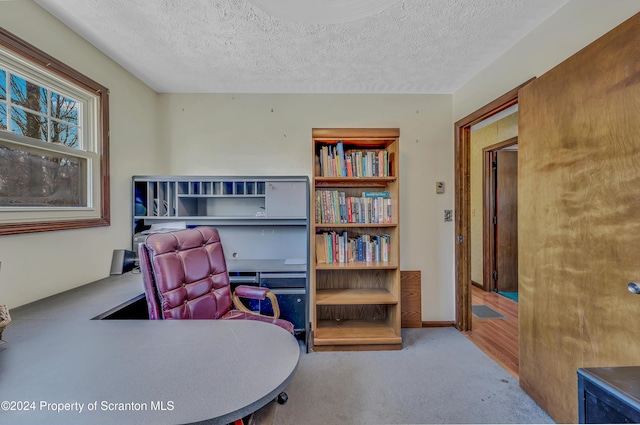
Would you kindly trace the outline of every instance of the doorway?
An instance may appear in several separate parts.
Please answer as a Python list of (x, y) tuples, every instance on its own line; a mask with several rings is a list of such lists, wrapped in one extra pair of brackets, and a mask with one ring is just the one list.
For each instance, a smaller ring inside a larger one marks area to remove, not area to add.
[(471, 126), (470, 130), (470, 227), (472, 302), (472, 331), (462, 332), (465, 336), (518, 379), (518, 308), (515, 299), (517, 291), (517, 160), (518, 111), (517, 103)]
[[(517, 210), (518, 202), (517, 185), (518, 163), (517, 136), (483, 149), (483, 248), (483, 283), (482, 288), (486, 291), (493, 291), (514, 301), (518, 302), (518, 231)], [(517, 133), (517, 115), (511, 120)]]
[(455, 153), (455, 216), (456, 238), (455, 261), (455, 286), (456, 318), (455, 327), (462, 332), (471, 331), (472, 324), (471, 259), (471, 221), (470, 158), (471, 126), (480, 122), (518, 103), (518, 90), (535, 80), (531, 79), (464, 118), (455, 123), (454, 143)]

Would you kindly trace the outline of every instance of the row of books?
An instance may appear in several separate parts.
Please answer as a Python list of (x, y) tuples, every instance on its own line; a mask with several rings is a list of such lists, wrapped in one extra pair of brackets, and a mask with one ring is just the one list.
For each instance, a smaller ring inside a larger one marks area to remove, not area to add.
[(373, 235), (363, 234), (356, 237), (349, 237), (347, 231), (341, 232), (325, 232), (316, 234), (315, 239), (316, 262), (326, 264), (341, 263), (364, 262), (388, 262), (390, 250), (390, 236), (386, 234), (380, 235)]
[(345, 151), (342, 141), (338, 141), (335, 145), (330, 146), (326, 145), (321, 146), (320, 153), (321, 176), (330, 177), (379, 177), (390, 176), (390, 160), (389, 153), (385, 150), (359, 150), (353, 149)]
[(349, 223), (368, 224), (392, 223), (392, 206), (389, 192), (381, 191), (363, 192), (361, 197), (347, 196), (344, 191), (332, 190), (316, 190), (316, 204), (315, 213), (316, 223), (321, 224), (345, 224)]

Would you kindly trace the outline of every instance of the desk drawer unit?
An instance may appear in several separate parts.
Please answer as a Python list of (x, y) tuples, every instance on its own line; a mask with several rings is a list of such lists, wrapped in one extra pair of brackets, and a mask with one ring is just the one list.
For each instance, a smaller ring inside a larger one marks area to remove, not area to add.
[[(296, 334), (303, 334), (306, 330), (305, 324), (307, 323), (307, 291), (306, 286), (307, 274), (300, 272), (229, 272), (232, 291), (239, 285), (250, 285), (266, 287), (276, 296), (280, 310), (280, 318), (287, 320), (294, 325), (294, 330)], [(269, 316), (273, 315), (273, 310), (270, 301), (243, 300), (248, 308)]]
[[(306, 292), (304, 288), (295, 289), (285, 288), (270, 290), (276, 296), (280, 310), (280, 318), (287, 320), (294, 325), (294, 332), (297, 334), (305, 331), (306, 304), (305, 302)], [(274, 315), (270, 301), (260, 302), (260, 313), (266, 315)]]
[[(293, 323), (294, 329), (297, 334), (305, 331), (306, 315), (307, 308), (306, 303), (306, 297), (307, 293), (306, 288), (307, 274), (300, 272), (260, 272), (260, 286), (269, 288), (276, 296), (281, 312), (280, 317)], [(269, 302), (265, 302), (260, 305), (261, 314), (272, 315), (273, 311)]]
[(304, 289), (306, 286), (306, 273), (295, 273), (297, 272), (285, 273), (263, 272), (260, 275), (260, 285), (264, 287), (273, 288), (300, 288)]

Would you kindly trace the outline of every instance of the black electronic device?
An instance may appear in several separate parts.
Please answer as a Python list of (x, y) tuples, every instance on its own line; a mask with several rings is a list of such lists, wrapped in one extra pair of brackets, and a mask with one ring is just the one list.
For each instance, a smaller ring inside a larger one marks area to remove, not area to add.
[(118, 249), (113, 251), (110, 275), (117, 275), (125, 273), (132, 270), (135, 266), (136, 254), (132, 251), (122, 249)]

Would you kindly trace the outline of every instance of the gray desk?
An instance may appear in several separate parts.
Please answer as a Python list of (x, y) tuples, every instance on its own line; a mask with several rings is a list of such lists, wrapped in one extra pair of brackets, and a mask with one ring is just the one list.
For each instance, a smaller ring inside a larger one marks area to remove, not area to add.
[(226, 259), (227, 268), (229, 272), (239, 271), (248, 272), (307, 272), (307, 264), (286, 264), (284, 260), (248, 260)]
[[(192, 321), (88, 320), (140, 294), (142, 287), (140, 275), (127, 274), (108, 278), (10, 311), (13, 319), (2, 336), (10, 343), (0, 346), (0, 401), (13, 401), (13, 407), (24, 410), (0, 411), (0, 422), (15, 424), (138, 424), (229, 423), (262, 407), (284, 390), (296, 371), (299, 357), (299, 347), (296, 339), (279, 327), (255, 321)], [(56, 412), (54, 403), (68, 403), (68, 411)]]

